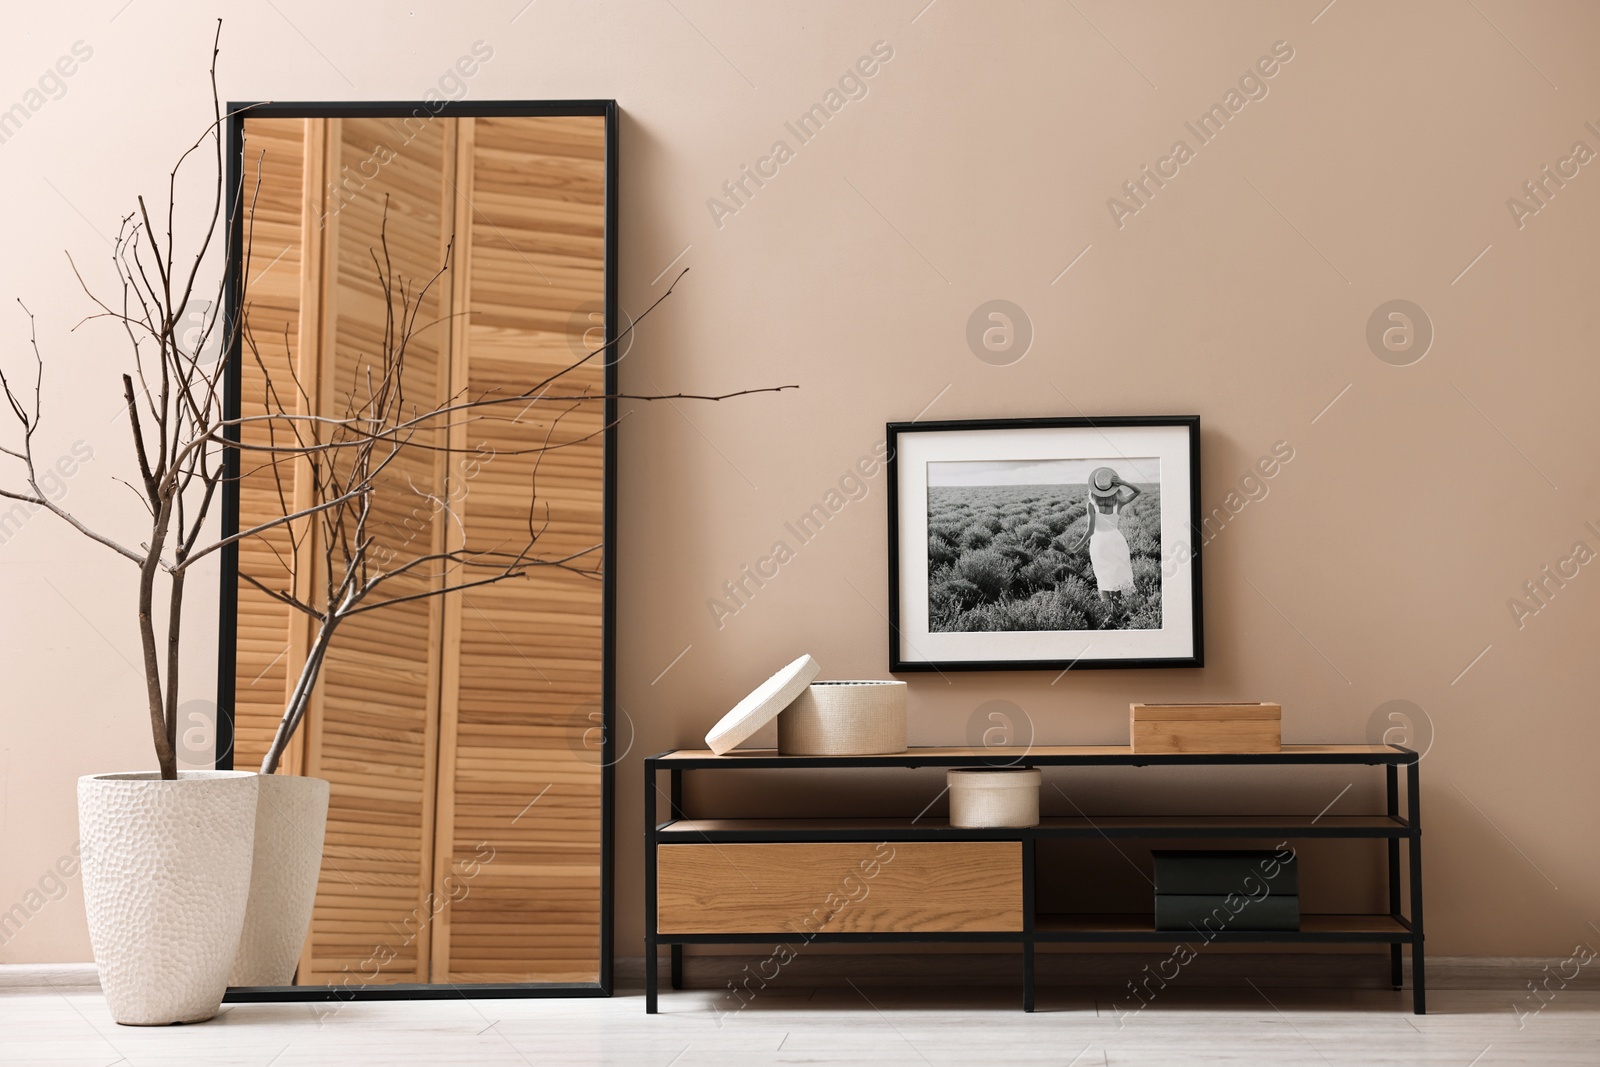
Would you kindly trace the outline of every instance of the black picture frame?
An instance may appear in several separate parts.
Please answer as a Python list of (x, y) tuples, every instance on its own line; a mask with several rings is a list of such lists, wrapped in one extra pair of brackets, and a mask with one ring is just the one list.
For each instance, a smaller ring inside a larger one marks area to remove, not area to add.
[[(1198, 415), (1055, 417), (961, 420), (926, 422), (893, 422), (886, 424), (888, 521), (888, 621), (889, 667), (890, 673), (1019, 670), (1065, 672), (1071, 670), (1108, 669), (1194, 668), (1204, 667), (1202, 572), (1200, 420)], [(906, 473), (902, 468), (901, 448), (910, 435), (972, 431), (1082, 429), (1101, 431), (1173, 427), (1186, 428), (1187, 464), (1182, 473), (1188, 479), (1187, 554), (1186, 571), (1191, 604), (1186, 617), (1192, 637), (1187, 651), (1182, 655), (1132, 656), (1089, 658), (1086, 653), (1076, 658), (939, 658), (907, 654), (907, 639), (902, 627), (903, 560), (901, 551), (902, 493)]]
[[(597, 982), (434, 984), (413, 983), (229, 988), (225, 1002), (261, 1002), (489, 998), (610, 997), (614, 992), (615, 765), (621, 757), (616, 749), (616, 554), (618, 514), (618, 358), (605, 360), (605, 382), (602, 591), (602, 636), (601, 847), (599, 976)], [(242, 391), (242, 338), (236, 328), (243, 296), (244, 121), (248, 118), (326, 118), (599, 116), (605, 118), (605, 344), (618, 341), (620, 110), (615, 99), (521, 101), (229, 102), (224, 120), (227, 140), (225, 171), (228, 229), (223, 336), (230, 338), (229, 361), (224, 374), (224, 415), (228, 420), (240, 417)], [(238, 544), (222, 548), (219, 602), (216, 742), (216, 769), (233, 770), (234, 700), (237, 680)], [(226, 449), (220, 521), (224, 538), (239, 532), (239, 450)]]

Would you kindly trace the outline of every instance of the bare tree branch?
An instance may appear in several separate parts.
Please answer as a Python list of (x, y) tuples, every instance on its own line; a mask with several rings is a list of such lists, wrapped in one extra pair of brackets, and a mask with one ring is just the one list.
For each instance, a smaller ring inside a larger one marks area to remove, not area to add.
[[(308, 708), (336, 633), (354, 615), (522, 578), (537, 568), (556, 568), (588, 580), (598, 580), (601, 545), (553, 554), (543, 547), (552, 513), (538, 486), (544, 455), (588, 444), (616, 423), (585, 424), (557, 437), (562, 421), (598, 401), (719, 400), (797, 388), (789, 385), (713, 394), (595, 393), (559, 384), (627, 339), (676, 287), (686, 270), (618, 336), (519, 392), (414, 396), (407, 367), (416, 335), (450, 316), (435, 315), (436, 289), (453, 268), (454, 242), (446, 244), (439, 268), (413, 280), (400, 275), (388, 242), (386, 214), (370, 259), (385, 304), (378, 346), (352, 363), (339, 412), (323, 412), (315, 401), (325, 383), (301, 381), (286, 333), (283, 342), (290, 387), (280, 390), (249, 326), (252, 310), (243, 288), (252, 262), (255, 209), (262, 183), (259, 161), (252, 194), (227, 188), (222, 136), (226, 115), (217, 86), (221, 20), (210, 57), (213, 120), (169, 170), (165, 204), (137, 195), (134, 210), (121, 217), (110, 257), (117, 290), (98, 295), (68, 254), (70, 271), (94, 309), (72, 328), (108, 319), (128, 341), (120, 391), (140, 485), (115, 478), (141, 498), (150, 525), (128, 535), (113, 534), (56, 503), (41, 487), (35, 445), (42, 421), (44, 366), (33, 315), (28, 313), (35, 377), (30, 405), (0, 369), (0, 394), (21, 438), (0, 445), (0, 460), (19, 465), (21, 484), (0, 488), (0, 497), (49, 511), (88, 538), (138, 565), (138, 624), (152, 740), (162, 777), (175, 778), (182, 629), (188, 570), (221, 549), (249, 540), (267, 544), (283, 574), (309, 564), (318, 578), (281, 591), (258, 574), (238, 577), (270, 599), (317, 621), (317, 633), (288, 699), (262, 771), (272, 773)], [(494, 548), (469, 547), (454, 495), (454, 472), (442, 487), (414, 485), (404, 458), (455, 454), (450, 437), (477, 422), (519, 423), (535, 405), (554, 405), (537, 446), (501, 449), (495, 456), (533, 456), (525, 532)], [(220, 538), (206, 530), (219, 487), (225, 484), (230, 455), (261, 458), (247, 475), (269, 471), (278, 506), (274, 516)], [(177, 238), (179, 175), (187, 163), (214, 156), (215, 180), (208, 220), (186, 249)], [(235, 358), (249, 358), (264, 383), (264, 411), (233, 419), (225, 416), (223, 392)], [(200, 280), (218, 248), (237, 231), (244, 278), (223, 272), (191, 343), (184, 328), (203, 293)], [(403, 527), (386, 518), (397, 493), (420, 502)], [(453, 524), (441, 551), (434, 542), (441, 522)], [(159, 591), (167, 618), (159, 633), (155, 615)], [(411, 549), (417, 519), (429, 540)], [(218, 341), (221, 355), (212, 362), (205, 354)], [(241, 308), (236, 320), (222, 315), (225, 307)]]

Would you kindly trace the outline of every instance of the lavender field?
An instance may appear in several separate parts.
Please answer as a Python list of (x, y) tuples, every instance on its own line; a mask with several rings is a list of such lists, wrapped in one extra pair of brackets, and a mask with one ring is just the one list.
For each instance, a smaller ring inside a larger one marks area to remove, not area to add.
[(1081, 484), (928, 487), (929, 546), (929, 627), (932, 632), (1135, 629), (1159, 629), (1162, 624), (1159, 484), (1139, 484), (1142, 494), (1120, 513), (1120, 527), (1129, 545), (1135, 588), (1109, 608), (1099, 597), (1087, 545), (1069, 553), (1065, 546), (1082, 536), (1086, 520), (1086, 487)]

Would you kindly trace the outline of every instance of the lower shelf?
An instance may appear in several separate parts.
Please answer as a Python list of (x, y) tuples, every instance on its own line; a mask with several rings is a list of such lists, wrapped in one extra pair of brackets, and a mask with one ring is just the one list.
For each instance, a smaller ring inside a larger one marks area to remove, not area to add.
[[(1037, 915), (1033, 932), (1009, 931), (926, 930), (917, 932), (884, 930), (808, 933), (774, 924), (771, 929), (735, 932), (706, 930), (663, 932), (657, 937), (661, 944), (715, 944), (756, 943), (799, 936), (822, 943), (961, 942), (975, 943), (1082, 942), (1110, 943), (1196, 941), (1206, 940), (1205, 933), (1156, 930), (1152, 914), (1083, 913)], [(1298, 931), (1219, 930), (1210, 940), (1227, 943), (1369, 943), (1410, 944), (1415, 939), (1405, 919), (1383, 914), (1304, 914)]]
[(1296, 931), (1269, 931), (1223, 930), (1216, 933), (1155, 930), (1153, 914), (1084, 913), (1080, 914), (1041, 914), (1036, 917), (1034, 938), (1039, 941), (1160, 942), (1196, 938), (1226, 942), (1355, 943), (1410, 943), (1413, 933), (1404, 920), (1387, 914), (1305, 914), (1301, 916), (1301, 928)]

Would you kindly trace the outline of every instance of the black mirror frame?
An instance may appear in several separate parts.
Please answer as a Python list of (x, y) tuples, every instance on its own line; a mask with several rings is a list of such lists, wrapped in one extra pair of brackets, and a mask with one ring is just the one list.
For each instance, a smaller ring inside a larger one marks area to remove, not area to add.
[[(245, 118), (481, 117), (602, 116), (606, 125), (604, 283), (606, 345), (616, 342), (618, 321), (619, 109), (616, 100), (435, 102), (229, 102), (226, 113), (226, 205), (228, 225), (224, 327), (231, 344), (224, 382), (224, 418), (237, 419), (242, 407), (242, 339), (236, 330), (243, 296), (243, 135)], [(590, 983), (393, 984), (358, 987), (320, 986), (250, 987), (229, 989), (226, 1002), (444, 999), (612, 996), (614, 985), (614, 830), (616, 739), (616, 556), (618, 460), (617, 427), (618, 359), (606, 360), (606, 377), (602, 589), (602, 782), (599, 982)], [(216, 740), (216, 769), (233, 769), (233, 703), (236, 687), (238, 554), (236, 542), (222, 549), (219, 605)], [(226, 450), (221, 519), (224, 537), (239, 531), (239, 451)]]

